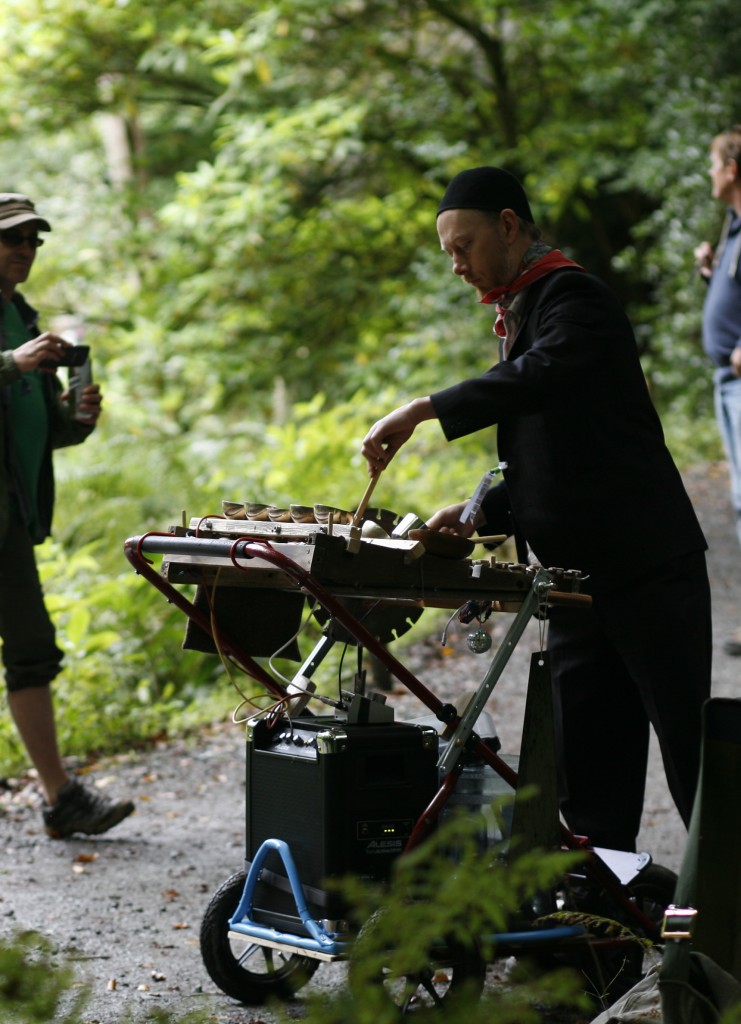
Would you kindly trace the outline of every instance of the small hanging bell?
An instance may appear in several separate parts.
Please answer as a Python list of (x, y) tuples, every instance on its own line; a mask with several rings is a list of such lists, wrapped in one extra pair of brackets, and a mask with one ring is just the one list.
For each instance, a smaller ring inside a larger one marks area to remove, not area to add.
[(480, 628), (475, 631), (467, 634), (467, 644), (471, 652), (478, 654), (486, 653), (492, 647), (492, 640), (490, 634)]

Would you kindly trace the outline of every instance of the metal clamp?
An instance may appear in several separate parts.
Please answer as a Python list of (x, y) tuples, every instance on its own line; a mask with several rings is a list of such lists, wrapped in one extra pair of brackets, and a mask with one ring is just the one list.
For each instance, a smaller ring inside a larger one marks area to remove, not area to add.
[(665, 939), (691, 939), (693, 933), (698, 910), (694, 908), (681, 908), (671, 904), (665, 911), (661, 931), (661, 937)]

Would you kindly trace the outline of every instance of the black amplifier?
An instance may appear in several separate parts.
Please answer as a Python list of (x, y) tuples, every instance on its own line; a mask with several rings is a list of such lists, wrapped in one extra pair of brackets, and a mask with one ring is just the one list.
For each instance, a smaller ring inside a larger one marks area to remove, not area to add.
[[(326, 880), (349, 874), (372, 880), (387, 879), (393, 861), (402, 852), (415, 823), (438, 789), (438, 737), (434, 728), (404, 723), (355, 724), (330, 716), (283, 719), (271, 730), (265, 719), (252, 719), (247, 725), (246, 766), (246, 859), (248, 865), (264, 840), (272, 838), (287, 842), (297, 867), (312, 916), (318, 920), (337, 920), (344, 916), (341, 897), (324, 889)], [(279, 855), (271, 852), (257, 886), (252, 915), (257, 922), (285, 931), (304, 934)]]

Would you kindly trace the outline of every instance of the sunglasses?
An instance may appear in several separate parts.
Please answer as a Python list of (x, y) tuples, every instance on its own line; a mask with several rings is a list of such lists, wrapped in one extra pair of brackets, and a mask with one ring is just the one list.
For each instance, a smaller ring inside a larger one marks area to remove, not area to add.
[(28, 243), (31, 248), (36, 249), (44, 244), (44, 240), (35, 234), (25, 234), (17, 229), (10, 229), (6, 230), (0, 230), (0, 242), (7, 247), (12, 248), (20, 248), (24, 243)]

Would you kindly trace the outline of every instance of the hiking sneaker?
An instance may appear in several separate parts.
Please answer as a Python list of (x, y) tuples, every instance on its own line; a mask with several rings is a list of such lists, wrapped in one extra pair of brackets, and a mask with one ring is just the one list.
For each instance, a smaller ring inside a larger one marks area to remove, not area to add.
[(46, 831), (51, 838), (59, 839), (66, 838), (75, 833), (81, 833), (92, 835), (103, 833), (116, 825), (133, 812), (135, 808), (133, 802), (129, 800), (114, 801), (89, 789), (76, 779), (69, 779), (59, 791), (56, 802), (53, 806), (45, 805), (43, 811), (43, 818)]

